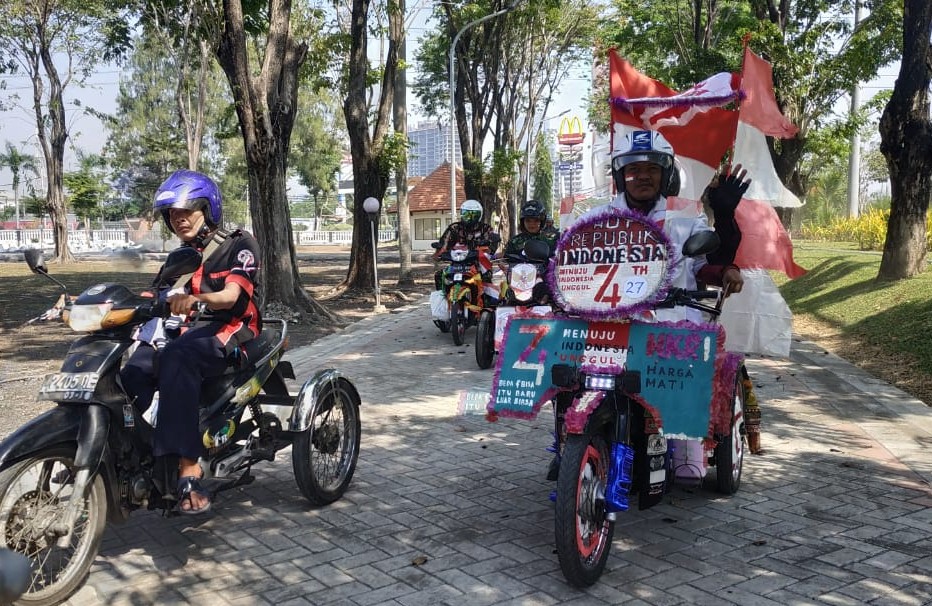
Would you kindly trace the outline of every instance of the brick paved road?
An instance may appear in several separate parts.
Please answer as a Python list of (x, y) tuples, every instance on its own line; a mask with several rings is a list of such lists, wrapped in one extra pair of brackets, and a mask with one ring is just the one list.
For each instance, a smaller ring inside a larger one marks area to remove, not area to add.
[(620, 514), (608, 567), (599, 584), (583, 592), (565, 585), (553, 550), (552, 485), (544, 480), (551, 419), (549, 412), (534, 422), (507, 420), (491, 425), (479, 416), (456, 416), (457, 393), (488, 389), (492, 372), (477, 370), (471, 345), (458, 347), (428, 323), (425, 303), (405, 311), (366, 320), (343, 332), (291, 353), (300, 377), (321, 366), (338, 366), (354, 380), (363, 396), (363, 443), (355, 479), (344, 499), (325, 509), (310, 509), (294, 486), (288, 450), (273, 463), (257, 467), (255, 484), (222, 494), (208, 518), (163, 517), (151, 512), (134, 515), (128, 524), (108, 528), (103, 549), (85, 586), (68, 602), (74, 606), (88, 604), (396, 605), (723, 604), (760, 605), (932, 604), (932, 410), (807, 343), (797, 343), (791, 360), (750, 360), (748, 365), (764, 408), (763, 456), (747, 458), (741, 492), (727, 499), (708, 488), (678, 487), (655, 509)]

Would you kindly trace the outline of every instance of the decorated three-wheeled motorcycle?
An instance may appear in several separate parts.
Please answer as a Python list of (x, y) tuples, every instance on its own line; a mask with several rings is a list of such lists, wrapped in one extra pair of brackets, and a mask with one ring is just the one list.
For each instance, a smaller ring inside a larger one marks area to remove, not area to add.
[[(675, 479), (701, 481), (714, 466), (718, 490), (730, 495), (739, 488), (745, 450), (743, 358), (724, 349), (724, 331), (716, 321), (724, 294), (718, 289), (686, 290), (672, 287), (674, 274), (718, 247), (718, 238), (711, 230), (694, 234), (676, 251), (660, 226), (640, 215), (613, 209), (577, 223), (561, 237), (547, 275), (557, 311), (546, 316), (514, 314), (507, 320), (487, 415), (534, 418), (546, 403), (553, 402), (558, 470), (555, 503), (555, 541), (561, 569), (570, 584), (583, 587), (597, 582), (606, 564), (617, 516), (635, 500), (641, 510), (656, 505)], [(681, 310), (679, 321), (661, 320), (671, 310)]]

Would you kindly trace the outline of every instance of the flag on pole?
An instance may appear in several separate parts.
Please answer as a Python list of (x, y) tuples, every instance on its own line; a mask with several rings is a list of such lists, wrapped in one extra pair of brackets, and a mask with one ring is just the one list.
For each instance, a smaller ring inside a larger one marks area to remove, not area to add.
[[(770, 65), (746, 48), (743, 72), (726, 78), (719, 74), (680, 94), (660, 82), (641, 73), (614, 51), (610, 51), (610, 86), (613, 141), (621, 141), (627, 130), (648, 128), (661, 131), (674, 148), (681, 175), (680, 199), (699, 200), (729, 150), (733, 148), (732, 159), (748, 170), (752, 183), (735, 214), (743, 236), (735, 262), (744, 270), (748, 293), (743, 297), (732, 295), (722, 317), (731, 350), (788, 356), (792, 316), (765, 269), (780, 270), (793, 279), (806, 272), (793, 261), (791, 241), (774, 210), (774, 206), (801, 206), (799, 200), (783, 186), (776, 174), (766, 142), (766, 136), (792, 137), (797, 130), (780, 112), (774, 96)], [(740, 100), (739, 111), (725, 109), (720, 106)]]

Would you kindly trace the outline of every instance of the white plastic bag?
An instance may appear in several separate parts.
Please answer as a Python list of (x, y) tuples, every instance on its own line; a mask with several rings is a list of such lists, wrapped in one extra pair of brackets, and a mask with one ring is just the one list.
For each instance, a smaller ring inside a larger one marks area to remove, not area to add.
[(431, 315), (432, 319), (442, 320), (446, 321), (450, 319), (450, 314), (449, 305), (443, 292), (441, 291), (431, 291), (429, 299), (430, 303)]
[(725, 349), (729, 351), (783, 357), (789, 356), (792, 334), (792, 313), (767, 271), (762, 269), (741, 270), (745, 282), (741, 292), (730, 296), (725, 301), (720, 320), (726, 332)]

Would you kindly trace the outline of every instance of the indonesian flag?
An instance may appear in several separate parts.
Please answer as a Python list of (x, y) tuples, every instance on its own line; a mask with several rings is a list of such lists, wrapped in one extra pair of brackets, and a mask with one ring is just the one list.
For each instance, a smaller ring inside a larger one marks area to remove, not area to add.
[[(766, 136), (794, 136), (796, 128), (783, 117), (775, 101), (770, 65), (746, 48), (743, 75), (728, 75), (728, 91), (724, 85), (726, 78), (719, 74), (680, 94), (660, 82), (642, 74), (612, 50), (610, 54), (610, 74), (613, 150), (626, 131), (647, 128), (661, 131), (673, 147), (680, 170), (681, 186), (678, 198), (671, 201), (671, 206), (687, 207), (686, 201), (697, 201), (717, 171), (728, 150), (734, 146), (733, 160), (747, 169), (752, 184), (735, 213), (742, 234), (742, 240), (735, 261), (743, 269), (746, 293), (729, 296), (721, 320), (728, 336), (726, 345), (729, 350), (785, 356), (789, 353), (792, 315), (766, 270), (780, 270), (792, 279), (806, 272), (793, 261), (791, 241), (774, 210), (774, 206), (800, 206), (799, 200), (783, 186), (776, 174), (766, 143)], [(740, 99), (740, 111), (723, 109), (719, 106)]]

